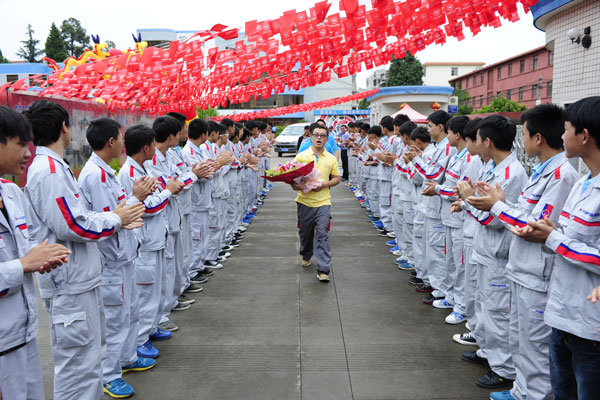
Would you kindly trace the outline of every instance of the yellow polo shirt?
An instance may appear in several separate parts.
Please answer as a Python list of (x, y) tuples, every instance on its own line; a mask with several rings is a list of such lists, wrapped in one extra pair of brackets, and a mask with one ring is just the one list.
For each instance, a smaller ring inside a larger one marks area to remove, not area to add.
[[(317, 156), (313, 151), (312, 146), (300, 153), (295, 157), (295, 161), (306, 163), (314, 162), (314, 166), (321, 171), (321, 178), (324, 181), (328, 181), (330, 175), (335, 176), (339, 176), (340, 174), (337, 159), (330, 153), (325, 150), (321, 156)], [(295, 201), (306, 206), (315, 208), (327, 205), (331, 205), (331, 197), (329, 188), (325, 188), (316, 192), (312, 191), (306, 194), (299, 190)]]

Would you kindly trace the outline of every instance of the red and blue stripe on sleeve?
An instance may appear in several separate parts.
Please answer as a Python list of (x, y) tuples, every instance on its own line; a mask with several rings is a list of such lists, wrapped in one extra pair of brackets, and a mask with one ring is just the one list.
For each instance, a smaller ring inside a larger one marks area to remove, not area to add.
[(113, 234), (115, 230), (114, 227), (109, 229), (104, 229), (100, 232), (97, 232), (84, 228), (78, 224), (69, 208), (66, 199), (62, 197), (55, 199), (61, 212), (70, 229), (77, 234), (82, 237), (90, 239), (99, 239), (103, 237), (109, 236)]

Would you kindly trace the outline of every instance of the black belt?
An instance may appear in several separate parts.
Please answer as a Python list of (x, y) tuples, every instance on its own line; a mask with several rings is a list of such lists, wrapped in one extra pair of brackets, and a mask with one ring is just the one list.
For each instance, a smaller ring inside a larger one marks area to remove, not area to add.
[(0, 357), (10, 353), (19, 349), (25, 346), (28, 343), (23, 343), (7, 350), (0, 352)]

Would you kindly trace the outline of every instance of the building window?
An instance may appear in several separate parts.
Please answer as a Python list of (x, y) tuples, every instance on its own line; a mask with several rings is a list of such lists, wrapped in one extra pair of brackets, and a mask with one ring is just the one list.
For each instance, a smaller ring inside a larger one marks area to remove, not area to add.
[(553, 82), (551, 81), (550, 80), (547, 84), (547, 97), (552, 97)]
[(457, 82), (456, 85), (459, 90), (463, 89), (462, 88), (462, 86), (461, 82)]
[(468, 88), (468, 79), (465, 79), (464, 82), (464, 87), (467, 88)]
[(477, 84), (477, 78), (474, 74), (473, 79), (473, 86), (476, 86)]
[(520, 87), (519, 90), (519, 101), (522, 101), (524, 98), (524, 87)]
[(537, 70), (538, 68), (538, 55), (534, 55), (533, 60), (532, 68), (533, 70)]
[(512, 76), (512, 65), (514, 64), (510, 63), (508, 65), (508, 76)]
[(506, 93), (506, 98), (510, 100), (511, 99), (512, 91), (511, 89), (508, 89)]
[(498, 67), (497, 74), (497, 78), (499, 81), (502, 77), (502, 67), (500, 67), (502, 66)]
[(535, 84), (533, 85), (532, 86), (532, 99), (537, 99), (538, 95), (538, 86), (539, 85)]
[(520, 61), (520, 73), (524, 73), (525, 71), (525, 60), (523, 59), (521, 60)]
[(425, 67), (423, 70), (423, 77), (426, 77), (426, 73), (427, 69)]
[(553, 65), (553, 59), (554, 55), (553, 52), (549, 52), (548, 55), (548, 65), (551, 66)]
[(8, 74), (6, 77), (7, 82), (13, 82), (18, 80), (18, 75), (16, 74)]
[(451, 76), (458, 76), (458, 67), (451, 67)]
[(484, 106), (483, 105), (483, 95), (480, 95), (479, 104), (480, 107)]
[(484, 84), (484, 75), (486, 75), (482, 72), (480, 76), (480, 83), (483, 84)]

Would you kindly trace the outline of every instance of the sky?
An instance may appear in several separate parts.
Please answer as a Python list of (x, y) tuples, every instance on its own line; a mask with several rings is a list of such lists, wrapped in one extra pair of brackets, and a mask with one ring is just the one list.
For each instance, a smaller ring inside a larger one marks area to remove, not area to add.
[[(163, 0), (145, 0), (141, 3), (119, 0), (86, 1), (76, 0), (55, 0), (51, 2), (38, 0), (29, 0), (23, 3), (12, 0), (0, 0), (0, 49), (5, 57), (12, 61), (18, 60), (16, 54), (26, 36), (27, 25), (31, 24), (34, 31), (34, 38), (40, 40), (39, 47), (43, 47), (53, 21), (58, 27), (68, 17), (79, 19), (88, 34), (99, 34), (101, 41), (112, 40), (121, 51), (133, 47), (134, 43), (131, 36), (137, 29), (164, 28), (179, 30), (200, 30), (207, 29), (218, 23), (234, 28), (243, 28), (245, 21), (277, 18), (293, 7), (298, 11), (310, 9), (318, 0), (296, 0), (292, 2), (279, 0), (251, 0), (191, 1), (185, 0), (171, 3)], [(534, 28), (531, 13), (525, 15), (519, 5), (521, 20), (515, 23), (503, 20), (503, 26), (499, 28), (485, 28), (475, 37), (471, 36), (468, 29), (464, 29), (466, 38), (460, 42), (450, 37), (444, 45), (432, 45), (415, 55), (422, 62), (455, 62), (478, 61), (490, 64), (545, 44), (545, 33)], [(361, 72), (358, 77), (358, 86), (364, 87), (369, 72)], [(338, 0), (329, 0), (332, 5), (329, 13), (338, 12)], [(362, 4), (370, 8), (370, 1), (358, 0)]]

